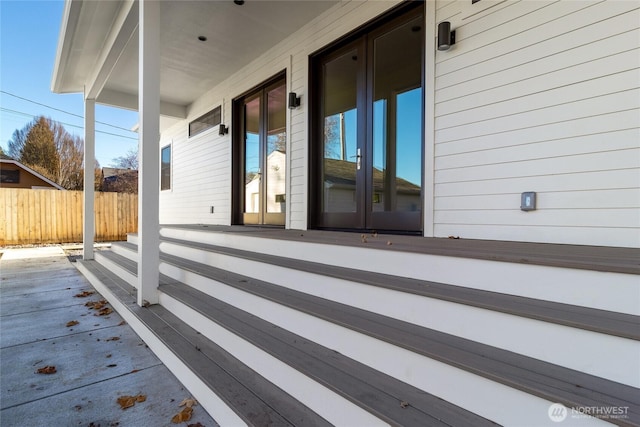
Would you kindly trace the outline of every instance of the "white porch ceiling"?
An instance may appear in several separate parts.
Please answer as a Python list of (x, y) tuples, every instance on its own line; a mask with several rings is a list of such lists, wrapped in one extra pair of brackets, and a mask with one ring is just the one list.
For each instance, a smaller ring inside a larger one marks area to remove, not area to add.
[[(293, 1), (247, 0), (243, 6), (236, 5), (232, 0), (198, 1), (169, 0), (161, 2), (161, 89), (161, 114), (174, 117), (184, 117), (187, 107), (201, 95), (333, 5), (336, 1), (297, 0)], [(138, 2), (133, 0), (115, 1), (97, 1), (67, 0), (65, 8), (51, 90), (57, 93), (82, 92), (86, 89), (99, 103), (137, 110), (138, 78)], [(198, 40), (199, 36), (207, 37), (205, 42)]]

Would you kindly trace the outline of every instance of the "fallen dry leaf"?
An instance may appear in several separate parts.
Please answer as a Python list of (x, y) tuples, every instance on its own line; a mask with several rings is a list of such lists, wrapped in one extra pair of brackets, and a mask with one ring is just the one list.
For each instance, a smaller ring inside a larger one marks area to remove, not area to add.
[(96, 291), (83, 291), (80, 293), (73, 296), (75, 297), (82, 298), (90, 296), (96, 293), (94, 292)]
[(411, 405), (409, 403), (405, 401), (401, 401), (400, 404), (400, 405), (402, 408), (406, 408), (407, 407)]
[(450, 239), (460, 239), (460, 238), (459, 236), (455, 236), (451, 235), (447, 237)]
[(104, 316), (112, 313), (113, 311), (111, 308), (107, 307), (104, 308), (98, 311), (98, 313), (94, 314), (94, 316)]
[(129, 395), (122, 396), (117, 399), (117, 403), (120, 405), (123, 410), (134, 406), (136, 402), (142, 402), (146, 401), (146, 395), (138, 394), (140, 395), (132, 396), (127, 396)]
[(126, 320), (125, 322), (124, 320), (120, 322), (117, 326), (121, 326), (126, 325)]
[(133, 396), (122, 396), (117, 399), (117, 403), (121, 406), (121, 409), (126, 409), (135, 405), (135, 397)]
[(119, 337), (113, 336), (115, 337), (111, 337), (105, 340), (106, 341), (116, 341), (120, 340), (120, 337)]
[(171, 419), (172, 423), (178, 424), (184, 422), (189, 421), (191, 418), (193, 411), (194, 410), (190, 407), (185, 407), (177, 414)]
[(203, 425), (199, 422), (198, 422), (194, 424), (192, 423), (193, 424), (188, 424), (187, 427), (206, 427)]
[(39, 374), (53, 374), (57, 372), (56, 367), (47, 365), (47, 366), (38, 369), (37, 372)]
[(93, 309), (98, 310), (102, 308), (108, 303), (107, 301), (103, 299), (104, 300), (94, 301), (90, 301), (86, 303), (85, 302), (85, 306), (90, 307), (88, 308)]
[(190, 407), (194, 406), (198, 404), (197, 400), (196, 400), (192, 398), (186, 398), (177, 406), (183, 406)]
[(76, 320), (71, 320), (73, 321), (69, 321), (66, 325), (66, 327), (71, 327), (79, 324), (80, 323)]

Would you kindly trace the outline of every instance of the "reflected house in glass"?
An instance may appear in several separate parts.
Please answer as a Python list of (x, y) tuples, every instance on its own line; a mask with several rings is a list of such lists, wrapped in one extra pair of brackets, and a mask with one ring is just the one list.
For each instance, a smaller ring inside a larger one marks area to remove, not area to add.
[[(268, 155), (267, 160), (266, 178), (268, 187), (266, 200), (268, 212), (275, 212), (284, 213), (285, 209), (285, 186), (286, 184), (284, 172), (286, 167), (286, 152), (275, 150)], [(254, 174), (245, 187), (245, 204), (247, 212), (256, 212), (259, 208), (259, 196), (262, 174)]]
[[(356, 164), (345, 160), (331, 159), (325, 159), (324, 189), (325, 193), (324, 198), (327, 202), (325, 209), (329, 212), (333, 210), (339, 212), (354, 211), (356, 207), (356, 184), (353, 173), (356, 169)], [(419, 209), (421, 198), (421, 187), (399, 177), (396, 182), (396, 193), (398, 209), (405, 211), (415, 211)], [(373, 174), (374, 191), (372, 210), (384, 211), (385, 200), (384, 171), (374, 167)]]

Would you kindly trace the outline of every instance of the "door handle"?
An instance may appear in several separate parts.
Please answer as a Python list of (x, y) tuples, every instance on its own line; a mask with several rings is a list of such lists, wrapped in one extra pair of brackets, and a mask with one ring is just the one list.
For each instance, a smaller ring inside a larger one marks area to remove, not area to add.
[(362, 157), (360, 148), (357, 148), (356, 155), (354, 156), (349, 156), (349, 158), (357, 157), (356, 158), (356, 166), (357, 170), (360, 170), (361, 168), (361, 159)]

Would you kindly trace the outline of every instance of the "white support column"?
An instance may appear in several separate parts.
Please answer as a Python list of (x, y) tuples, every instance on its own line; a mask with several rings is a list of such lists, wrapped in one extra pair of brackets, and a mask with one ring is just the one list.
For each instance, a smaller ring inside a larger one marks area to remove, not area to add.
[(142, 305), (158, 303), (159, 261), (159, 125), (160, 99), (160, 39), (159, 34), (160, 2), (156, 0), (139, 0), (139, 123), (139, 171), (138, 226), (138, 281), (137, 304)]
[(83, 260), (94, 260), (94, 254), (95, 220), (94, 206), (95, 156), (95, 100), (91, 99), (85, 99), (85, 114), (84, 153), (84, 174), (83, 185), (84, 189), (83, 196)]

